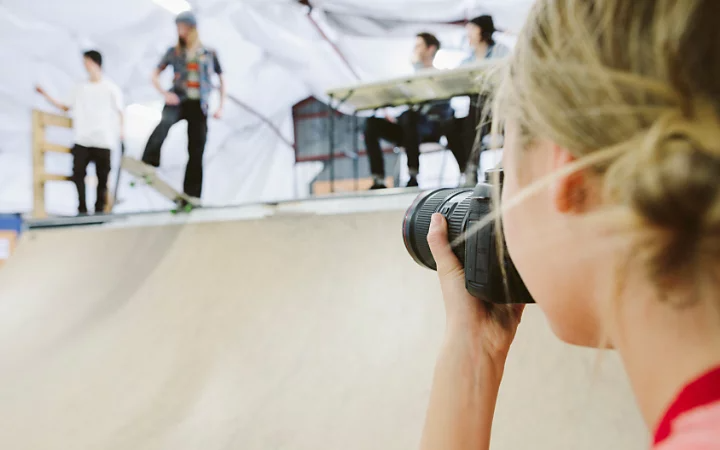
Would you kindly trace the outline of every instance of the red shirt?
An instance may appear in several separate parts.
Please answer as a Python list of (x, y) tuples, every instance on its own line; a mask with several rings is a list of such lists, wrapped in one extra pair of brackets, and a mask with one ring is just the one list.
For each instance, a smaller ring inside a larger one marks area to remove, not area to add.
[(657, 427), (654, 439), (654, 449), (661, 450), (720, 450), (720, 367), (717, 367), (689, 384), (683, 389), (669, 408)]

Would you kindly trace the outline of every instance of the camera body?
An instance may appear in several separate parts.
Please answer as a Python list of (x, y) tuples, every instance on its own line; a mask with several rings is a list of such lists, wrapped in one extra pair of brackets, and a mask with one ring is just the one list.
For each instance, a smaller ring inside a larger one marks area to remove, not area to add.
[[(469, 293), (475, 297), (491, 303), (535, 303), (522, 280), (505, 247), (503, 253), (502, 266), (499, 257), (495, 225), (494, 221), (478, 230), (474, 227), (490, 213), (494, 187), (487, 183), (481, 183), (473, 189), (440, 189), (421, 194), (407, 211), (403, 225), (403, 236), (406, 247), (411, 256), (422, 266), (436, 270), (436, 264), (427, 243), (427, 238), (431, 216), (435, 213), (442, 213), (448, 221), (448, 237), (453, 247), (453, 251), (465, 268), (466, 287)], [(458, 237), (466, 237), (458, 242)], [(469, 229), (475, 232), (466, 233)]]

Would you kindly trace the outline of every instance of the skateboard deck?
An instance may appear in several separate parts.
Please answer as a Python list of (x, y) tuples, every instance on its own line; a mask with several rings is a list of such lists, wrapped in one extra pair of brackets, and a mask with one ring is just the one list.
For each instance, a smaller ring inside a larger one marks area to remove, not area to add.
[[(200, 206), (198, 199), (189, 196), (175, 189), (157, 175), (155, 168), (135, 159), (124, 156), (122, 159), (122, 168), (160, 194), (178, 205), (183, 211), (187, 212)], [(131, 187), (135, 184), (131, 182)]]

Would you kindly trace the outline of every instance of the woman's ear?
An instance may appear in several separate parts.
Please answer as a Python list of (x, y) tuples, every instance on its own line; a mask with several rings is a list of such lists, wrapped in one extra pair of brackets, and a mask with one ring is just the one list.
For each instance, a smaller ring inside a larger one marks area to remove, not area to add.
[[(589, 201), (587, 180), (582, 170), (571, 174), (558, 177), (552, 184), (550, 188), (551, 198), (557, 211), (566, 214), (577, 214), (585, 212), (588, 208), (588, 199)], [(553, 171), (557, 171), (562, 169), (572, 163), (577, 159), (568, 151), (560, 146), (554, 145), (552, 150), (553, 166)]]

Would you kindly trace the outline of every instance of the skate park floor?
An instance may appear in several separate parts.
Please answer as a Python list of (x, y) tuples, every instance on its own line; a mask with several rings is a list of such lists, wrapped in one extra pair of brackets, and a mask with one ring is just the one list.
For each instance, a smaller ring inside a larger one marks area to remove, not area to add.
[[(436, 357), (443, 340), (444, 312), (435, 273), (417, 266), (405, 251), (400, 232), (404, 211), (417, 194), (400, 191), (376, 195), (210, 210), (175, 216), (165, 214), (130, 216), (98, 226), (39, 229), (25, 233), (14, 255), (0, 273), (0, 448), (18, 450), (193, 449), (394, 450), (418, 448)], [(491, 449), (495, 450), (542, 449), (600, 450), (645, 448), (649, 440), (616, 354), (571, 347), (556, 340), (536, 306), (528, 306), (510, 355), (498, 402)]]

